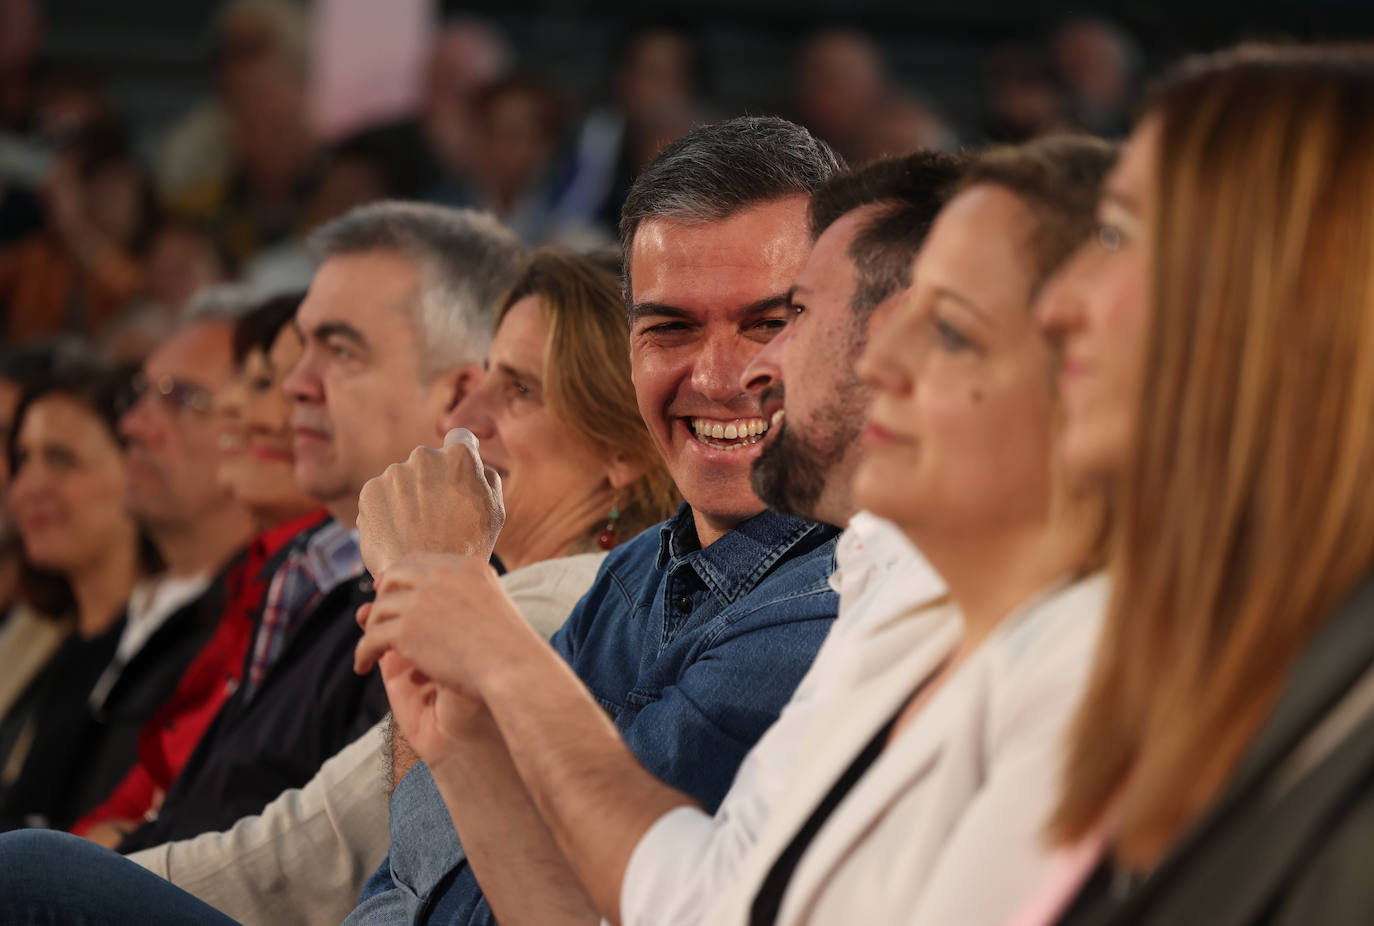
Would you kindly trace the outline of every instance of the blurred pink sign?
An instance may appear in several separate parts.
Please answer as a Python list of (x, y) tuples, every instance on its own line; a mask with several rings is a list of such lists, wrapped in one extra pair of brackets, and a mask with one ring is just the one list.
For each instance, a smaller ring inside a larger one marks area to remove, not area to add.
[(322, 140), (332, 141), (370, 126), (413, 115), (419, 105), (435, 19), (434, 0), (313, 0), (311, 28), (311, 119)]

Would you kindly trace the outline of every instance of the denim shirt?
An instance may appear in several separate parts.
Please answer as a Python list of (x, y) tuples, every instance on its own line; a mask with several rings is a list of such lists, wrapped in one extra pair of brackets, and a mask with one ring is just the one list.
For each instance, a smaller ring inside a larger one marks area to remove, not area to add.
[[(774, 721), (811, 664), (838, 610), (838, 597), (829, 584), (838, 533), (834, 528), (766, 512), (744, 522), (704, 549), (700, 546), (690, 508), (684, 504), (673, 518), (610, 553), (591, 588), (550, 642), (611, 716), (638, 761), (664, 782), (692, 796), (711, 813), (719, 805), (747, 751)], [(391, 806), (391, 853), (365, 887), (362, 901), (346, 924), (494, 923), (429, 771), (420, 763), (398, 785)]]

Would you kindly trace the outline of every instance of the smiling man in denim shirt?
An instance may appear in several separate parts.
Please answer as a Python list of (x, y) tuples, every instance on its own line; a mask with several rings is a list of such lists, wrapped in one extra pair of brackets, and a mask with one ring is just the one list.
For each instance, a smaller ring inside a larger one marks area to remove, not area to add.
[[(745, 367), (785, 324), (788, 292), (810, 249), (808, 194), (840, 169), (832, 153), (802, 129), (782, 120), (745, 118), (702, 128), (666, 149), (632, 189), (622, 221), (630, 299), (632, 373), (642, 413), (687, 502), (673, 519), (613, 551), (592, 588), (551, 643), (648, 770), (711, 809), (720, 802), (747, 750), (772, 723), (811, 663), (837, 611), (837, 597), (826, 581), (834, 565), (835, 528), (766, 511), (750, 486), (749, 471), (769, 424), (740, 384)], [(398, 705), (399, 718), (431, 765), (417, 765), (400, 783), (393, 798), (391, 856), (369, 883), (349, 924), (485, 922), (493, 917), (476, 879), (566, 883), (573, 877), (515, 774), (503, 741), (480, 710), (455, 712), (465, 720), (446, 730), (417, 723)], [(434, 566), (420, 584), (438, 601), (475, 582), (460, 571)], [(408, 478), (401, 467), (382, 479), (376, 523), (363, 516), (361, 530), (385, 532), (386, 482)], [(424, 563), (374, 563), (395, 584)], [(443, 802), (459, 809), (456, 834)], [(472, 482), (475, 492), (487, 489), (477, 467)], [(501, 917), (518, 919), (521, 911), (499, 909)]]

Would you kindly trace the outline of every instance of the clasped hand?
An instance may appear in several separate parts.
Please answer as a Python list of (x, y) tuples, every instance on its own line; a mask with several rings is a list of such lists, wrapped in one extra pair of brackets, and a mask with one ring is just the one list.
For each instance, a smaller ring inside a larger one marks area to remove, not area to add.
[(366, 673), (379, 663), (395, 719), (420, 756), (433, 768), (457, 752), (461, 741), (490, 720), (484, 704), (483, 682), (494, 672), (519, 663), (522, 651), (544, 645), (504, 590), (494, 570), (485, 559), (460, 555), (423, 553), (409, 556), (393, 564), (378, 584), (376, 601), (359, 609), (358, 620), (364, 632), (355, 652), (355, 671)]
[(442, 449), (418, 446), (404, 463), (393, 464), (365, 484), (360, 494), (357, 524), (362, 558), (371, 575), (380, 580), (394, 562), (415, 553), (458, 553), (487, 560), (491, 555), (505, 518), (500, 476), (482, 462), (476, 437), (467, 429), (453, 429), (446, 435)]

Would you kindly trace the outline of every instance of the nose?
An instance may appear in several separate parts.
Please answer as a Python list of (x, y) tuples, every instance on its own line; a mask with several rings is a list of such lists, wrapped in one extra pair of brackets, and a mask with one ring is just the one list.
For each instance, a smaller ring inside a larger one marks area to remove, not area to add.
[(322, 384), (314, 362), (314, 356), (316, 349), (313, 345), (309, 345), (296, 363), (283, 379), (281, 388), (291, 402), (304, 404), (322, 401), (323, 392)]
[(705, 340), (694, 359), (690, 381), (694, 390), (709, 400), (725, 403), (741, 396), (744, 369), (757, 354), (757, 342), (750, 342), (731, 333), (722, 333)]
[(18, 469), (9, 485), (7, 495), (8, 504), (12, 508), (22, 507), (27, 501), (44, 493), (45, 489), (43, 476), (32, 462), (28, 462)]
[(790, 324), (762, 348), (746, 366), (741, 378), (741, 386), (747, 392), (757, 398), (761, 396), (770, 388), (783, 380), (780, 363), (784, 344), (788, 341), (791, 329)]
[(1034, 311), (1038, 322), (1048, 336), (1061, 337), (1081, 324), (1083, 317), (1083, 304), (1081, 298), (1083, 278), (1087, 271), (1088, 253), (1087, 245), (1078, 249), (1044, 284), (1036, 300)]
[(447, 428), (467, 428), (482, 442), (490, 441), (497, 433), (493, 398), (490, 393), (493, 378), (484, 376), (482, 380), (473, 387), (453, 409), (446, 424)]
[(898, 305), (873, 316), (867, 343), (856, 365), (856, 373), (865, 384), (879, 391), (900, 392), (910, 387), (916, 369), (923, 360), (927, 346), (922, 330), (920, 312), (912, 301)]
[(147, 445), (157, 430), (157, 417), (163, 413), (158, 403), (150, 398), (148, 394), (143, 394), (119, 417), (117, 428), (120, 435), (130, 441)]

